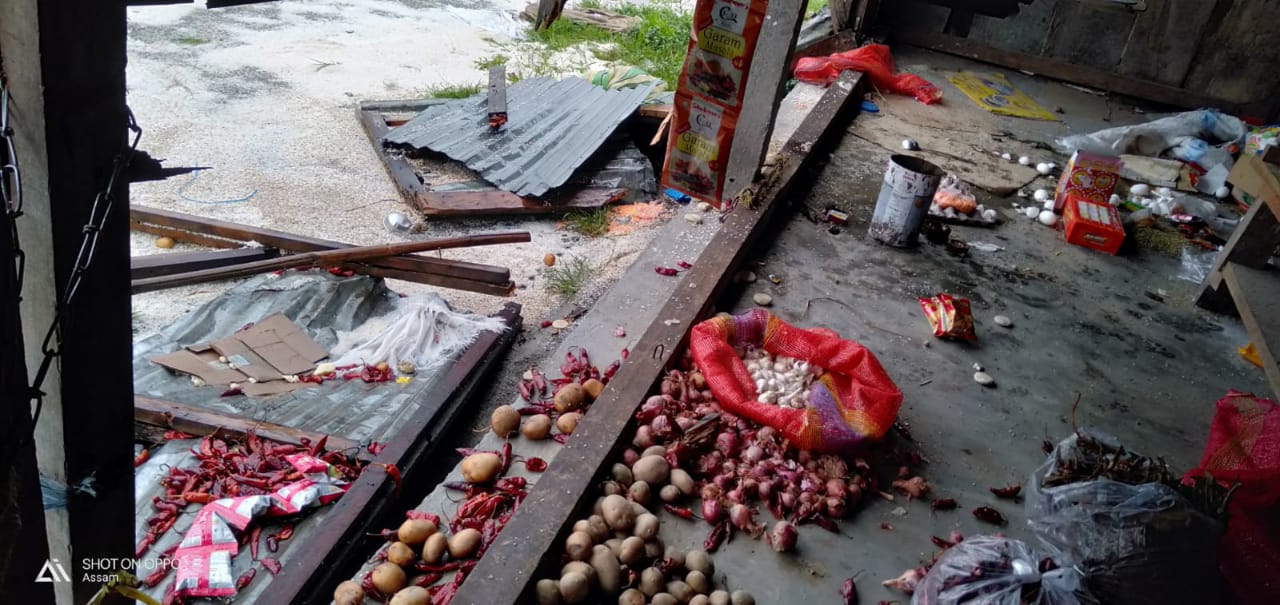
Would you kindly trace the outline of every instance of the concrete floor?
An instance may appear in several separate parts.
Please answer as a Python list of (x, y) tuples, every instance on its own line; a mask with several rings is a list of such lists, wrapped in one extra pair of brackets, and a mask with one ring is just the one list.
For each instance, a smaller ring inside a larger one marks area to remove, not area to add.
[[(861, 603), (910, 600), (879, 585), (932, 556), (929, 535), (945, 536), (953, 527), (968, 536), (999, 531), (1030, 541), (1021, 504), (995, 500), (987, 488), (1022, 483), (1044, 459), (1039, 446), (1046, 437), (1056, 443), (1072, 431), (1068, 417), (1072, 401), (1081, 396), (1076, 423), (1109, 431), (1134, 450), (1163, 457), (1179, 472), (1195, 465), (1203, 450), (1215, 402), (1231, 388), (1269, 393), (1262, 372), (1241, 359), (1235, 350), (1249, 339), (1238, 320), (1201, 311), (1189, 302), (1195, 285), (1175, 279), (1178, 261), (1144, 252), (1116, 258), (1065, 243), (1061, 232), (1020, 217), (1009, 208), (1014, 199), (982, 200), (1001, 211), (1004, 224), (994, 229), (953, 227), (953, 238), (999, 244), (1005, 250), (957, 258), (930, 244), (909, 252), (869, 242), (864, 236), (890, 151), (853, 136), (845, 136), (808, 193), (795, 199), (799, 207), (767, 249), (759, 251), (757, 274), (779, 276), (780, 286), (763, 281), (729, 295), (721, 308), (735, 313), (752, 307), (751, 294), (765, 290), (773, 296), (773, 312), (795, 325), (828, 327), (872, 350), (906, 395), (900, 414), (928, 462), (922, 473), (934, 486), (935, 496), (958, 499), (958, 511), (931, 513), (927, 502), (875, 501), (842, 524), (843, 537), (811, 526), (801, 527), (797, 556), (777, 556), (761, 541), (737, 538), (716, 555), (717, 569), (725, 571), (731, 586), (751, 591), (760, 603), (834, 602), (844, 579), (858, 573)], [(1017, 84), (1049, 107), (1063, 105), (1068, 125), (984, 116), (1025, 138), (1044, 137), (1069, 127), (1077, 132), (1105, 126), (1090, 109), (1105, 105), (1103, 98), (1010, 73)], [(971, 344), (935, 340), (916, 300), (940, 292), (971, 298), (979, 341)], [(664, 519), (664, 539), (686, 548), (702, 543), (708, 526)], [(833, 205), (851, 211), (853, 221), (838, 235), (805, 216)], [(996, 507), (1011, 520), (1003, 529), (977, 522), (967, 511), (982, 504)], [(972, 380), (976, 362), (999, 381), (995, 388), (984, 388)], [(979, 111), (949, 88), (947, 112)], [(928, 59), (932, 65), (954, 64), (954, 59), (914, 54), (900, 65)], [(998, 313), (1014, 318), (1013, 328), (997, 327), (991, 320)], [(1145, 295), (1164, 291), (1163, 303)], [(933, 69), (925, 77), (941, 83)], [(904, 506), (905, 517), (890, 513)]]

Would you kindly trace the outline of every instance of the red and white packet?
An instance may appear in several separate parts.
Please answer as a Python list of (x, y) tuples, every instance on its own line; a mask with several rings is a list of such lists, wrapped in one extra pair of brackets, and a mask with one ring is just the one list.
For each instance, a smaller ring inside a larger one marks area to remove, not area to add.
[(177, 563), (175, 592), (177, 596), (200, 597), (227, 597), (236, 595), (235, 579), (232, 575), (232, 560), (240, 548), (234, 532), (245, 530), (253, 519), (293, 515), (307, 508), (323, 506), (342, 496), (349, 486), (327, 462), (307, 454), (293, 454), (285, 457), (305, 478), (282, 487), (272, 494), (219, 499), (203, 506), (174, 554)]

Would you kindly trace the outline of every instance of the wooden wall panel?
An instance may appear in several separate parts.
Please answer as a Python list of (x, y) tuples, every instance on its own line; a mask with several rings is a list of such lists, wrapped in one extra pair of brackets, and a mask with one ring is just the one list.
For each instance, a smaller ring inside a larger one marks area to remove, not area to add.
[(969, 38), (999, 49), (1033, 55), (1040, 55), (1044, 50), (1055, 9), (1060, 0), (1036, 0), (1030, 4), (1022, 7), (1018, 15), (1005, 19), (1001, 19), (977, 15), (974, 19)]
[[(1258, 103), (1260, 107), (1274, 107), (1276, 98), (1280, 95), (1280, 78), (1275, 77), (1280, 61), (1280, 0), (1219, 0), (1217, 9), (1211, 18), (1183, 86), (1190, 89), (1203, 91), (1214, 96), (1238, 102)], [(1260, 109), (1256, 114), (1265, 118), (1266, 109)]]
[(1077, 2), (1059, 2), (1055, 11), (1045, 55), (1074, 64), (1114, 72), (1118, 66), (1135, 19), (1134, 14), (1127, 11), (1102, 8)]
[(1147, 10), (1136, 14), (1132, 29), (1118, 67), (1119, 73), (1179, 87), (1187, 74), (1195, 57), (1202, 36), (1215, 4), (1212, 0), (1147, 0)]

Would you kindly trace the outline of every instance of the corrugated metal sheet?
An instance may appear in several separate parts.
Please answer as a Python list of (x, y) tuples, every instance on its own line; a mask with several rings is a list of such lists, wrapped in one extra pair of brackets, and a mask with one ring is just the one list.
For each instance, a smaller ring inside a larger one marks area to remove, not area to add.
[(508, 88), (508, 123), (496, 133), (488, 128), (486, 94), (428, 108), (407, 123), (389, 132), (385, 138), (387, 143), (438, 152), (463, 163), (499, 188), (521, 195), (538, 196), (569, 181), (575, 170), (591, 156), (626, 118), (634, 114), (653, 85), (621, 90), (605, 90), (579, 78), (562, 79), (536, 78), (517, 82)]

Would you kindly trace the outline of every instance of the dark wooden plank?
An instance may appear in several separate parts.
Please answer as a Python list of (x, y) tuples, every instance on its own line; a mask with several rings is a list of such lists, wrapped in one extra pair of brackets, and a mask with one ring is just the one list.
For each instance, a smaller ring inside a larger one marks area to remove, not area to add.
[(1216, 96), (1232, 101), (1246, 103), (1253, 102), (1245, 113), (1265, 117), (1265, 111), (1273, 106), (1280, 93), (1280, 78), (1275, 78), (1275, 66), (1280, 63), (1280, 28), (1274, 27), (1280, 20), (1280, 2), (1235, 0), (1231, 2), (1221, 1), (1213, 3), (1215, 7), (1207, 22), (1204, 34), (1182, 87), (1194, 90), (1210, 91)]
[(935, 33), (900, 31), (894, 34), (898, 41), (919, 47), (1019, 70), (1028, 71), (1051, 78), (1178, 107), (1192, 108), (1203, 107), (1215, 107), (1234, 113), (1242, 104), (1211, 97), (1203, 93), (1174, 87), (1073, 64), (1048, 57), (1040, 57), (1002, 50), (969, 40)]
[(499, 128), (507, 122), (506, 72), (505, 65), (496, 65), (489, 68), (489, 75), (487, 105), (489, 124), (491, 129)]
[(1113, 72), (1117, 67), (1135, 20), (1134, 13), (1077, 2), (1061, 2), (1057, 7), (1050, 28), (1045, 55), (1076, 66), (1088, 67), (1107, 72)]
[(1000, 49), (1034, 55), (1039, 55), (1044, 53), (1050, 31), (1049, 28), (1058, 4), (1062, 2), (1072, 2), (1076, 0), (1036, 0), (1030, 4), (1021, 6), (1017, 15), (1003, 19), (981, 15), (975, 16), (968, 38)]
[(947, 34), (962, 37), (966, 37), (969, 35), (975, 16), (971, 10), (965, 10), (953, 8), (950, 12), (943, 30)]
[[(311, 252), (355, 247), (348, 244), (268, 229), (157, 209), (134, 206), (130, 210), (131, 220), (136, 224), (140, 223), (173, 228), (210, 236), (215, 236), (238, 242), (256, 241), (261, 244), (295, 252)], [(367, 264), (376, 267), (384, 267), (425, 274), (430, 273), (498, 284), (504, 284), (510, 281), (510, 273), (508, 268), (459, 261), (419, 256), (398, 256), (371, 261)]]
[(532, 239), (528, 232), (503, 232), (499, 233), (469, 235), (437, 239), (299, 253), (276, 258), (256, 261), (177, 274), (134, 280), (131, 284), (131, 292), (138, 293), (180, 286), (249, 276), (278, 270), (311, 265), (322, 266), (331, 266), (416, 252), (475, 246), (527, 242)]
[(452, 601), (460, 605), (501, 605), (531, 602), (531, 591), (540, 574), (559, 564), (558, 548), (577, 516), (592, 503), (594, 483), (625, 448), (633, 414), (683, 346), (694, 323), (714, 310), (715, 301), (745, 260), (751, 245), (767, 232), (770, 219), (779, 211), (798, 174), (814, 156), (813, 150), (844, 129), (830, 127), (856, 110), (863, 95), (862, 75), (847, 72), (828, 89), (783, 148), (780, 161), (754, 192), (755, 208), (738, 205), (681, 279), (692, 287), (679, 287), (641, 336), (625, 364), (575, 430), (574, 435), (555, 458)]
[(357, 109), (357, 114), (377, 155), (391, 178), (397, 185), (406, 202), (413, 203), (416, 197), (427, 190), (410, 164), (401, 156), (392, 156), (387, 153), (383, 145), (383, 139), (390, 129), (383, 115), (377, 111)]
[(504, 297), (512, 296), (515, 292), (515, 283), (509, 280), (504, 284), (497, 284), (429, 274), (425, 274), (384, 267), (375, 267), (367, 265), (344, 265), (344, 268), (356, 267), (358, 273), (386, 279), (393, 279), (468, 291), (495, 296)]
[(724, 180), (723, 202), (736, 197), (754, 181), (763, 162), (786, 83), (791, 77), (791, 58), (803, 19), (805, 0), (772, 0), (767, 6), (765, 20), (756, 43), (743, 92), (744, 102), (737, 119), (737, 127), (730, 149)]
[[(135, 395), (134, 400), (134, 424), (180, 431), (199, 436), (209, 435), (214, 433), (227, 434), (242, 437), (251, 431), (261, 437), (283, 443), (301, 445), (304, 437), (314, 444), (325, 435), (277, 424), (222, 413), (190, 405)], [(373, 458), (357, 443), (339, 435), (328, 435), (327, 449), (350, 451), (361, 459), (368, 460)]]
[(238, 249), (243, 247), (245, 242), (206, 235), (201, 233), (195, 233), (181, 229), (137, 221), (131, 218), (130, 230), (151, 234), (160, 237), (169, 237), (175, 241), (219, 249)]
[(252, 247), (213, 251), (195, 251), (175, 252), (131, 257), (130, 265), (131, 271), (131, 279), (160, 276), (207, 268), (216, 267), (272, 258), (279, 256), (279, 250), (271, 247)]
[(420, 213), (430, 216), (470, 216), (532, 214), (552, 214), (584, 209), (595, 209), (624, 199), (627, 194), (627, 189), (579, 189), (543, 198), (522, 197), (510, 192), (500, 190), (474, 191), (425, 192), (417, 196), (415, 203)]
[(1203, 0), (1147, 0), (1147, 10), (1136, 14), (1132, 29), (1118, 66), (1118, 73), (1174, 86), (1180, 86), (1188, 73), (1210, 15), (1213, 10), (1214, 3)]
[(818, 40), (799, 48), (793, 53), (792, 64), (793, 70), (795, 62), (804, 57), (821, 57), (857, 48), (857, 34), (851, 30), (846, 30)]
[(647, 104), (641, 106), (638, 111), (638, 115), (643, 118), (663, 120), (670, 114), (673, 109), (673, 105), (669, 104)]
[(1196, 299), (1196, 305), (1216, 312), (1229, 313), (1232, 309), (1230, 295), (1223, 286), (1223, 271), (1228, 263), (1259, 269), (1265, 268), (1280, 242), (1280, 224), (1275, 213), (1261, 199), (1251, 206), (1218, 255)]
[[(334, 586), (351, 577), (367, 555), (372, 544), (367, 535), (385, 527), (397, 526), (403, 519), (403, 511), (420, 501), (435, 486), (425, 479), (434, 472), (432, 460), (439, 444), (447, 442), (447, 435), (474, 394), (483, 387), (516, 336), (520, 321), (520, 305), (509, 303), (498, 314), (511, 329), (499, 334), (486, 331), (460, 356), (397, 435), (391, 439), (371, 464), (334, 505), (325, 525), (312, 535), (304, 552), (287, 560), (280, 575), (275, 577), (262, 593), (259, 603), (295, 604), (330, 603)], [(403, 475), (399, 493), (382, 465), (395, 465)]]
[(1254, 269), (1230, 262), (1223, 271), (1223, 276), (1237, 310), (1263, 365), (1264, 370), (1276, 396), (1280, 398), (1280, 308), (1276, 304), (1280, 299), (1280, 272)]
[[(851, 29), (852, 14), (855, 9), (853, 5), (860, 0), (831, 0), (828, 4), (831, 16), (831, 21), (833, 28), (833, 33), (838, 33)], [(802, 8), (807, 12), (808, 7), (807, 4)]]

